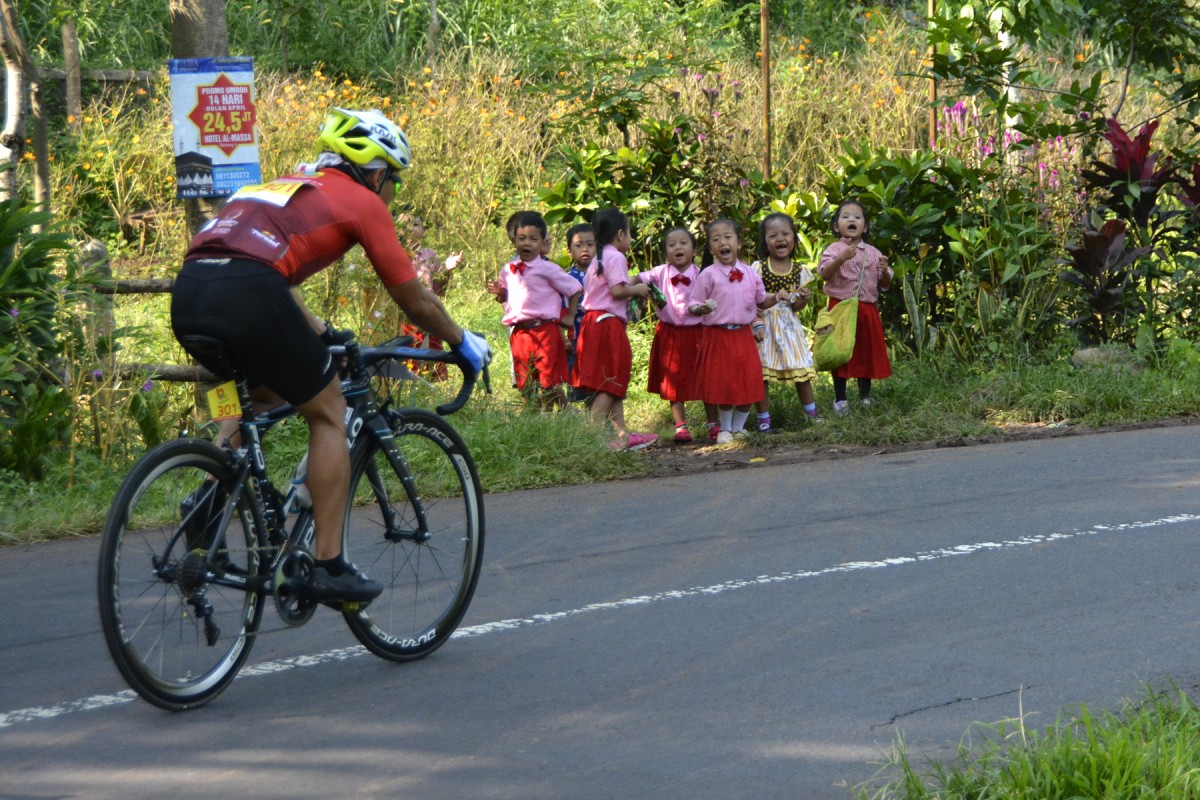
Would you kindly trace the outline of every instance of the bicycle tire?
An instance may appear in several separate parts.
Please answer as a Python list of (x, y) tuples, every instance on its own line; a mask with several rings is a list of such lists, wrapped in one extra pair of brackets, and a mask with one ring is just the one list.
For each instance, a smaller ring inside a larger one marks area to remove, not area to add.
[[(459, 433), (441, 417), (422, 408), (387, 412), (397, 451), (403, 456), (403, 464), (389, 458), (386, 445), (373, 436), (364, 435), (365, 445), (356, 451), (352, 465), (351, 492), (344, 527), (344, 554), (370, 577), (384, 585), (384, 592), (367, 606), (342, 612), (354, 636), (374, 654), (394, 662), (423, 658), (446, 642), (463, 618), (476, 588), (483, 556), (484, 512), (481, 484), (472, 458)], [(420, 528), (412, 494), (417, 494), (427, 522), (428, 537), (424, 542), (412, 534)], [(405, 490), (405, 471), (411, 471), (413, 489)], [(388, 511), (395, 516), (390, 528), (385, 519)]]
[[(101, 623), (108, 649), (124, 680), (145, 700), (167, 710), (183, 710), (207, 703), (230, 684), (247, 658), (262, 617), (264, 603), (260, 593), (211, 583), (212, 572), (202, 547), (218, 542), (211, 556), (225, 569), (251, 576), (258, 573), (261, 554), (250, 499), (243, 495), (224, 530), (219, 529), (234, 477), (229, 470), (226, 454), (210, 442), (193, 439), (179, 439), (156, 446), (139, 460), (119, 488), (103, 529), (98, 575), (98, 589)], [(204, 505), (189, 518), (181, 508), (192, 492), (203, 498), (214, 489), (213, 478), (226, 493), (222, 500)], [(206, 616), (202, 610), (206, 601), (212, 611)]]

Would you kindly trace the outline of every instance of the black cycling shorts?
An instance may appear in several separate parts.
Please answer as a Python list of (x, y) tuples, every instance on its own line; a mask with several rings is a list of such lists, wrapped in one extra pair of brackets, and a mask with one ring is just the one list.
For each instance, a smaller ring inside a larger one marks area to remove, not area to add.
[[(223, 343), (228, 357), (247, 377), (252, 387), (264, 385), (294, 405), (302, 405), (315, 397), (338, 374), (327, 347), (312, 328), (281, 274), (262, 262), (238, 259), (196, 259), (185, 263), (174, 284), (171, 306), (172, 328), (177, 339), (189, 334), (215, 338)], [(218, 364), (206, 363), (202, 355), (188, 351), (209, 370), (219, 374)]]

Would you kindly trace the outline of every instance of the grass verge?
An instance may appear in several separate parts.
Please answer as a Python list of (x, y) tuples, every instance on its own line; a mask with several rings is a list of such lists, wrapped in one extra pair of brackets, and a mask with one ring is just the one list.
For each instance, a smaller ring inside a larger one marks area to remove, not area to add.
[(949, 761), (932, 760), (918, 769), (901, 741), (876, 780), (855, 788), (859, 800), (983, 800), (993, 798), (1027, 798), (1039, 800), (1066, 800), (1078, 798), (1181, 800), (1200, 797), (1200, 712), (1182, 690), (1177, 689), (1160, 695), (1148, 691), (1145, 700), (1122, 711), (1093, 714), (1083, 705), (1075, 718), (1062, 718), (1042, 732), (1027, 730), (1021, 720), (979, 726), (980, 736), (968, 735)]

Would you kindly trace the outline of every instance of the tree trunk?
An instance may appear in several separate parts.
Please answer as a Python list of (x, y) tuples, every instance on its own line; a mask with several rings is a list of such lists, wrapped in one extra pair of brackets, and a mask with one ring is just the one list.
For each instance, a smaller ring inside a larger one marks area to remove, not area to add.
[[(0, 132), (0, 165), (18, 163), (24, 150), (27, 82), (33, 78), (33, 67), (18, 30), (14, 5), (8, 0), (0, 0), (0, 53), (4, 59), (6, 92), (4, 122)], [(0, 201), (15, 196), (18, 187), (16, 169), (0, 171)]]
[(171, 40), (173, 58), (227, 57), (229, 53), (229, 43), (226, 16), (226, 0), (170, 0)]
[(62, 38), (66, 76), (65, 81), (65, 101), (68, 123), (72, 130), (79, 130), (82, 113), (81, 78), (81, 67), (76, 23), (74, 19), (69, 19), (63, 23), (62, 32)]
[(437, 42), (440, 32), (440, 21), (438, 17), (437, 4), (437, 0), (430, 0), (430, 20), (427, 31), (427, 64), (431, 66), (435, 63), (437, 49)]
[[(229, 45), (226, 15), (226, 0), (170, 0), (172, 54), (174, 58), (212, 58), (229, 56)], [(201, 199), (184, 199), (185, 218), (190, 236), (194, 236), (205, 223), (220, 210), (223, 204), (215, 200)]]

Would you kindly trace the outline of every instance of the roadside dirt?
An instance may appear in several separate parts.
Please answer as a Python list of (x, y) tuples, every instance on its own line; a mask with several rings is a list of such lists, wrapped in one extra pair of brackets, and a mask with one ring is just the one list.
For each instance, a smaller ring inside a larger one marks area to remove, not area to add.
[(1174, 427), (1200, 424), (1200, 416), (1188, 416), (1160, 420), (1099, 427), (1090, 427), (1068, 423), (1016, 425), (1007, 426), (999, 433), (989, 436), (965, 437), (907, 444), (875, 446), (828, 444), (817, 446), (801, 443), (779, 441), (776, 437), (757, 436), (722, 447), (697, 444), (676, 445), (668, 440), (644, 451), (644, 456), (651, 465), (649, 477), (666, 477), (770, 465), (774, 466), (952, 447), (962, 447), (1153, 428)]

